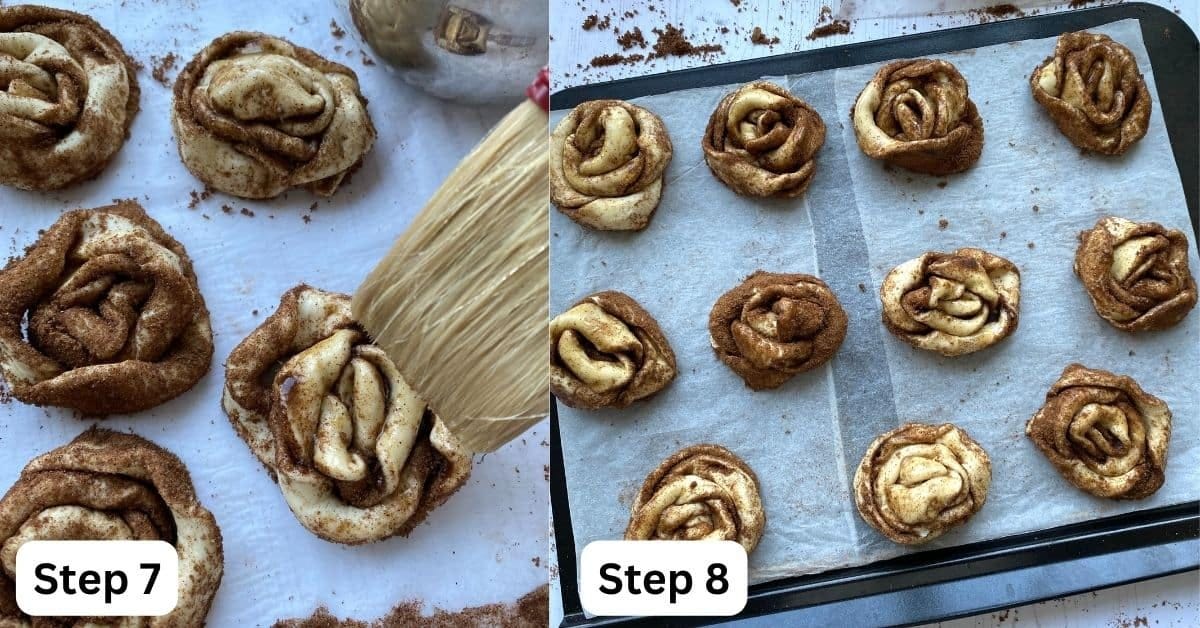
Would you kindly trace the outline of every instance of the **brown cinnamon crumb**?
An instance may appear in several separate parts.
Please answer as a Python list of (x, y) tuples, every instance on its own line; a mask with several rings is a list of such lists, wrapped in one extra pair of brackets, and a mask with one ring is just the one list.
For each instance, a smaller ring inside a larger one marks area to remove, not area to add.
[(780, 40), (779, 36), (768, 37), (759, 26), (755, 26), (751, 35), (750, 38), (751, 43), (758, 45), (771, 45), (778, 44)]
[(331, 20), (330, 25), (330, 32), (332, 36), (338, 39), (342, 39), (345, 35), (346, 31), (339, 26), (335, 20)]
[(231, 215), (234, 211), (232, 207), (226, 204), (221, 205), (221, 209), (223, 213)]
[(635, 46), (645, 49), (647, 44), (642, 32), (638, 26), (633, 29), (617, 36), (617, 41), (623, 50), (628, 50)]
[(998, 4), (986, 7), (980, 10), (981, 12), (994, 17), (1005, 17), (1011, 15), (1021, 17), (1026, 14), (1016, 5), (1009, 3), (1004, 4)]
[(639, 54), (626, 55), (616, 54), (608, 54), (595, 57), (589, 62), (592, 67), (604, 67), (624, 64), (628, 66), (646, 59), (645, 55)]
[(581, 28), (586, 31), (590, 30), (596, 26), (599, 21), (599, 17), (597, 15), (593, 14), (586, 17), (582, 23)]
[(649, 56), (650, 59), (672, 56), (701, 56), (713, 53), (724, 53), (723, 46), (714, 44), (695, 45), (687, 38), (684, 31), (669, 23), (662, 29), (651, 29), (658, 38), (653, 46), (654, 53)]
[(862, 292), (866, 293), (866, 288), (864, 283), (859, 283), (858, 285), (858, 289)]
[(1036, 213), (1040, 212), (1040, 209), (1038, 205), (1034, 205), (1032, 206), (1032, 210), (1035, 214)]
[(949, 225), (949, 221), (944, 218), (940, 218), (938, 222), (938, 226), (939, 230), (945, 230)]
[(1000, 234), (1000, 238), (1003, 239), (1007, 237), (1007, 233), (1006, 231), (1002, 231)]
[(1027, 244), (1027, 248), (1032, 249), (1036, 248), (1035, 247), (1035, 243), (1033, 241), (1029, 241)]
[(368, 56), (366, 52), (360, 49), (361, 61), (364, 66), (375, 66), (376, 64), (372, 58)]
[(240, 211), (241, 215), (249, 217), (254, 217), (255, 213), (248, 208), (243, 207)]
[(814, 40), (821, 38), (850, 33), (851, 31), (849, 20), (835, 20), (831, 23), (815, 27), (805, 38), (809, 40)]
[(424, 616), (423, 603), (419, 601), (410, 601), (399, 604), (386, 616), (371, 623), (353, 619), (339, 620), (323, 607), (306, 619), (280, 620), (272, 628), (398, 628), (418, 625), (430, 628), (456, 628), (462, 626), (496, 626), (502, 628), (516, 628), (526, 626), (544, 625), (549, 612), (549, 585), (543, 585), (513, 603), (507, 604), (492, 604), (469, 608), (454, 613), (435, 608), (433, 616)]
[(172, 52), (168, 52), (164, 57), (151, 56), (151, 62), (153, 66), (152, 75), (153, 79), (166, 87), (171, 83), (167, 74), (175, 68), (177, 60), (177, 56)]
[(310, 215), (306, 214), (302, 216), (303, 221), (307, 224), (311, 223), (312, 219)]

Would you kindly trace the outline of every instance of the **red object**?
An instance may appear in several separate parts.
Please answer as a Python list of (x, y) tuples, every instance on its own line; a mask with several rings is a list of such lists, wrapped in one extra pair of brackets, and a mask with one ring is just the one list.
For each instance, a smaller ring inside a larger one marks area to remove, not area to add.
[(539, 72), (536, 78), (527, 88), (526, 93), (528, 97), (545, 111), (549, 112), (549, 72), (548, 67), (543, 67)]

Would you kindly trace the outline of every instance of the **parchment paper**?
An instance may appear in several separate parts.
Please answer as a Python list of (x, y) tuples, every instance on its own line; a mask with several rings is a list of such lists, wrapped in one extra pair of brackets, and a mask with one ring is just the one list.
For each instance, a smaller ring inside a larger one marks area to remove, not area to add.
[[(1098, 317), (1071, 267), (1079, 233), (1107, 213), (1160, 222), (1193, 234), (1158, 101), (1147, 136), (1121, 159), (1082, 155), (1059, 132), (1029, 94), (1028, 75), (1055, 47), (1053, 38), (940, 55), (958, 66), (985, 121), (985, 147), (980, 161), (966, 173), (938, 179), (885, 168), (859, 151), (848, 117), (853, 101), (880, 64), (775, 78), (820, 111), (829, 131), (811, 188), (799, 201), (766, 201), (738, 197), (714, 178), (703, 161), (699, 143), (709, 114), (733, 85), (684, 91), (634, 100), (663, 117), (675, 145), (661, 205), (648, 230), (634, 235), (586, 231), (552, 210), (552, 312), (559, 313), (585, 294), (604, 289), (621, 289), (640, 301), (658, 320), (678, 356), (679, 376), (662, 394), (624, 410), (589, 412), (559, 406), (571, 513), (577, 552), (590, 541), (622, 537), (634, 495), (648, 472), (679, 447), (708, 441), (728, 446), (757, 471), (767, 515), (765, 534), (750, 558), (751, 582), (873, 562), (913, 551), (963, 544), (1190, 500), (1200, 496), (1200, 434), (1197, 384), (1199, 313), (1166, 332), (1129, 335), (1114, 329)], [(1065, 366), (1074, 361), (1132, 376), (1171, 407), (1174, 419), (1165, 486), (1147, 500), (1124, 502), (1093, 498), (1066, 483), (1025, 437), (1023, 428)], [(969, 523), (918, 549), (896, 546), (859, 520), (849, 489), (854, 470), (872, 438), (906, 421), (957, 423), (982, 444), (992, 458), (993, 476), (987, 504)], [(948, 251), (963, 246), (980, 246), (1014, 261), (1022, 272), (1021, 325), (1011, 338), (971, 356), (946, 358), (911, 348), (889, 334), (880, 321), (879, 284), (889, 269), (928, 250)], [(708, 340), (707, 317), (716, 298), (759, 269), (817, 274), (831, 285), (850, 317), (847, 339), (833, 361), (774, 390), (754, 393), (715, 357)], [(1133, 49), (1153, 95), (1157, 93), (1138, 25), (1126, 20), (1099, 28)], [(1190, 234), (1193, 274), (1200, 266)]]
[[(352, 293), (449, 172), (503, 114), (502, 110), (459, 107), (425, 96), (388, 72), (357, 36), (344, 1), (310, 0), (286, 2), (190, 1), (41, 2), (88, 13), (110, 30), (145, 69), (139, 73), (142, 106), (127, 143), (98, 181), (45, 195), (0, 187), (0, 241), (6, 256), (18, 254), (65, 209), (105, 205), (115, 198), (137, 198), (190, 252), (216, 329), (213, 369), (194, 389), (171, 403), (132, 417), (107, 418), (104, 427), (135, 432), (172, 450), (188, 465), (202, 504), (214, 513), (224, 537), (225, 575), (207, 623), (216, 627), (269, 625), (278, 618), (306, 616), (322, 604), (339, 616), (373, 620), (403, 601), (414, 599), (449, 610), (495, 602), (510, 602), (546, 582), (548, 429), (544, 423), (477, 463), (469, 483), (408, 537), (352, 548), (321, 541), (298, 524), (275, 485), (230, 425), (220, 405), (225, 358), (237, 343), (274, 311), (283, 292), (300, 282)], [(169, 84), (192, 56), (217, 36), (234, 29), (258, 30), (281, 36), (355, 69), (380, 137), (361, 170), (328, 201), (299, 190), (273, 202), (251, 202), (217, 194), (189, 210), (188, 205), (203, 186), (182, 166), (170, 128), (171, 89), (150, 77), (157, 58), (173, 53), (180, 58), (166, 76)], [(92, 424), (62, 410), (33, 408), (14, 400), (0, 406), (0, 489), (5, 492), (30, 458), (65, 443)], [(340, 39), (332, 34), (331, 19), (346, 32)]]

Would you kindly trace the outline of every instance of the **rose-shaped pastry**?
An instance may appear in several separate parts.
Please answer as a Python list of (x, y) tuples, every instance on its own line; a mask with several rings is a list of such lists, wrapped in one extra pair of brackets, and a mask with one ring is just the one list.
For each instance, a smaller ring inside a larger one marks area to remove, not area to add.
[(293, 187), (303, 187), (320, 196), (331, 196), (372, 147), (376, 134), (353, 70), (284, 40), (260, 33), (234, 32), (215, 39), (186, 66), (175, 82), (172, 122), (182, 160), (189, 170), (207, 185), (233, 195), (248, 198), (272, 198)]
[(885, 327), (900, 339), (916, 347), (949, 356), (957, 356), (984, 349), (1009, 336), (1018, 326), (1020, 279), (1018, 268), (1008, 260), (980, 249), (964, 248), (950, 253), (929, 252), (896, 267), (884, 278), (880, 292)]
[(1046, 59), (1032, 74), (1030, 80), (1033, 96), (1047, 111), (1059, 129), (1074, 145), (1087, 150), (1109, 155), (1121, 155), (1147, 133), (1152, 104), (1152, 99), (1132, 53), (1129, 49), (1106, 36), (1081, 31), (1063, 34), (1057, 40), (1054, 55)]
[[(223, 574), (222, 536), (214, 518), (199, 502), (186, 467), (174, 454), (138, 436), (92, 428), (65, 445), (30, 461), (0, 504), (0, 626), (79, 626), (118, 625), (124, 627), (166, 628), (203, 625)], [(28, 541), (162, 540), (174, 546), (178, 555), (178, 604), (166, 616), (111, 618), (106, 622), (77, 617), (28, 617), (16, 606), (15, 575), (17, 551)]]
[(718, 445), (701, 444), (684, 448), (669, 457), (648, 475), (636, 497), (625, 535), (626, 540), (727, 540), (739, 542), (749, 554), (757, 546), (762, 534), (766, 518), (759, 492), (758, 480), (752, 469), (731, 451)]
[(712, 309), (709, 319), (710, 342), (719, 358), (742, 378), (751, 390), (775, 389), (796, 374), (814, 369), (826, 363), (838, 350), (846, 335), (848, 319), (837, 298), (822, 280), (810, 275), (769, 273), (760, 270), (751, 275), (738, 286), (721, 296)]
[(811, 183), (816, 168), (815, 155), (824, 143), (826, 130), (820, 115), (805, 102), (781, 87), (768, 82), (759, 81), (745, 85), (724, 97), (710, 117), (702, 143), (706, 162), (715, 176), (738, 194), (760, 197), (794, 198), (800, 196)]
[(551, 135), (549, 163), (551, 200), (560, 211), (578, 223), (599, 230), (641, 230), (647, 226), (661, 198), (664, 172), (673, 155), (673, 148), (662, 120), (655, 114), (641, 107), (619, 100), (599, 100), (582, 103), (561, 120)]
[(123, 201), (111, 206), (66, 212), (19, 258), (0, 271), (0, 367), (15, 397), (27, 403), (72, 408), (89, 415), (102, 416), (136, 412), (157, 406), (188, 391), (209, 369), (213, 350), (211, 322), (187, 252), (133, 201)]
[(982, 447), (961, 429), (951, 424), (933, 425), (909, 423), (876, 438), (869, 447), (855, 474), (853, 485), (856, 506), (863, 520), (894, 542), (904, 544), (921, 544), (936, 538), (951, 528), (962, 524), (980, 510), (986, 500), (991, 478), (990, 459)]
[(974, 103), (969, 99), (967, 82), (952, 64), (943, 60), (918, 59), (893, 62), (881, 67), (857, 98), (852, 113), (853, 127), (861, 150), (868, 156), (912, 171), (933, 175), (944, 175), (965, 171), (978, 160), (983, 148), (983, 123)]
[(1092, 230), (1082, 232), (1074, 263), (1074, 270), (1083, 283), (1098, 313), (1115, 327), (1124, 331), (1160, 330), (1173, 326), (1187, 316), (1197, 302), (1197, 285), (1190, 272), (1188, 260), (1188, 241), (1183, 232), (1154, 223), (1137, 223), (1118, 217), (1103, 217)]
[(632, 298), (617, 291), (605, 291), (588, 296), (550, 322), (550, 391), (561, 401), (571, 407), (586, 409), (609, 407), (623, 408), (638, 400), (654, 395), (672, 381), (677, 374), (675, 356), (656, 320)]
[(139, 106), (139, 90), (134, 65), (117, 40), (93, 19), (74, 12), (33, 5), (0, 6), (0, 183), (28, 190), (55, 190), (97, 177), (123, 145)]
[(1026, 424), (1026, 434), (1066, 479), (1080, 489), (1099, 497), (1122, 499), (1140, 499), (1155, 493), (1164, 483), (1167, 451), (1171, 430), (1171, 412), (1163, 401), (1145, 392), (1132, 378), (1071, 363), (1047, 393), (1046, 402)]
[(304, 526), (325, 540), (357, 545), (408, 533), (463, 485), (471, 472), (471, 458), (445, 425), (407, 384), (392, 360), (366, 336), (352, 318), (350, 297), (301, 285), (285, 293), (277, 311), (237, 346), (227, 360), (223, 406), (240, 436), (276, 479), (290, 508)]

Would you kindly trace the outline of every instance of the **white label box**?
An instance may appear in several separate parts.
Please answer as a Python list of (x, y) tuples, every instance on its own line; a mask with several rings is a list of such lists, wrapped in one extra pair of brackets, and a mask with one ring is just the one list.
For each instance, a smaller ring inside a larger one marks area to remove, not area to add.
[(584, 610), (595, 616), (728, 616), (737, 614), (745, 607), (747, 596), (747, 556), (743, 547), (734, 541), (595, 541), (584, 547), (580, 562), (580, 596)]
[(29, 541), (18, 549), (16, 564), (16, 599), (21, 611), (32, 616), (159, 616), (172, 612), (178, 601), (178, 556), (174, 547), (165, 541)]

